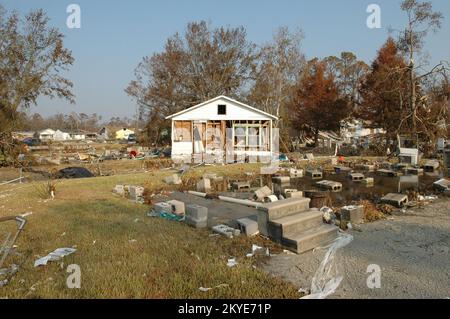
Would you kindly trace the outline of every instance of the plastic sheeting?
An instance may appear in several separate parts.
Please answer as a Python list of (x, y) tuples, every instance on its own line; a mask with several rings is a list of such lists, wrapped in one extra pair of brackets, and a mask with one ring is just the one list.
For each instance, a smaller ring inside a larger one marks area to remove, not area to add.
[(337, 270), (335, 259), (337, 251), (346, 246), (353, 240), (353, 236), (346, 233), (340, 233), (337, 239), (330, 245), (326, 254), (312, 280), (311, 289), (311, 294), (304, 297), (301, 299), (324, 299), (328, 296), (334, 293), (339, 286), (343, 279), (343, 275)]

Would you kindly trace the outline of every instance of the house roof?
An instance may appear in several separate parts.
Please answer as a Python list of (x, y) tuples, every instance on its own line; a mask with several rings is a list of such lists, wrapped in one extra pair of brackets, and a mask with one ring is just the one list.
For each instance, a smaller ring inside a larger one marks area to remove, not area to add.
[(189, 112), (205, 105), (213, 102), (217, 100), (223, 99), (236, 104), (242, 107), (250, 110), (256, 113), (258, 113), (268, 117), (269, 118), (273, 120), (278, 120), (278, 117), (275, 116), (261, 110), (238, 101), (223, 95), (219, 96), (191, 107), (166, 117), (166, 119), (171, 119), (178, 116)]

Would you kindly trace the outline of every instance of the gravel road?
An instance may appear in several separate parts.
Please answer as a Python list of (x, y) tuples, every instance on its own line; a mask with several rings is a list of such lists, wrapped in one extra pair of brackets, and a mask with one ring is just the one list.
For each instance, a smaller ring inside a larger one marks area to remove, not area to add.
[[(329, 298), (431, 298), (450, 298), (450, 199), (440, 199), (435, 202), (420, 208), (409, 209), (404, 213), (398, 212), (389, 219), (361, 225), (348, 232), (354, 236), (354, 240), (347, 246), (338, 251), (335, 261), (339, 271), (344, 278), (338, 289)], [(312, 278), (325, 254), (326, 250), (317, 250), (300, 255), (284, 254), (272, 257), (264, 267), (266, 271), (290, 281), (300, 288), (310, 288)], [(381, 269), (381, 288), (369, 289), (367, 285), (368, 276), (367, 267), (373, 264), (378, 265)]]

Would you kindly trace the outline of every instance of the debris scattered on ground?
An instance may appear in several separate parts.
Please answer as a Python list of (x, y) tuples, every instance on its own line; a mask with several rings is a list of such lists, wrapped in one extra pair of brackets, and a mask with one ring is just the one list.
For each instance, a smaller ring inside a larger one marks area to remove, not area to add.
[(229, 287), (229, 285), (227, 284), (221, 284), (214, 287), (210, 288), (208, 288), (200, 287), (199, 290), (203, 292), (207, 292), (208, 291), (216, 288), (220, 288)]
[(236, 266), (238, 264), (236, 260), (236, 258), (230, 258), (232, 259), (228, 259), (227, 266), (231, 268)]
[(270, 256), (270, 253), (269, 248), (260, 247), (260, 246), (253, 244), (252, 247), (252, 252), (247, 254), (246, 257), (250, 258), (254, 256), (258, 253), (265, 254), (266, 256)]
[(67, 178), (65, 179), (84, 178), (88, 178), (95, 177), (95, 175), (85, 168), (81, 167), (70, 167), (60, 170), (56, 175), (56, 177), (60, 179)]
[(330, 224), (334, 224), (336, 219), (336, 216), (331, 208), (325, 206), (320, 209), (320, 210), (323, 214), (323, 218), (326, 223)]
[(233, 238), (235, 236), (239, 236), (240, 234), (240, 230), (236, 229), (233, 228), (226, 225), (221, 224), (213, 227), (212, 228), (213, 231), (217, 233), (225, 236), (229, 238)]
[(329, 248), (326, 254), (312, 280), (311, 289), (311, 294), (301, 298), (304, 299), (324, 299), (328, 296), (334, 293), (339, 286), (343, 278), (342, 274), (339, 274), (336, 267), (335, 257), (338, 250), (348, 245), (353, 240), (353, 236), (345, 233), (340, 233), (339, 237), (337, 238)]
[(67, 256), (76, 252), (76, 249), (72, 248), (58, 248), (53, 252), (44, 257), (41, 258), (35, 261), (34, 266), (35, 267), (46, 265), (50, 261), (58, 261)]

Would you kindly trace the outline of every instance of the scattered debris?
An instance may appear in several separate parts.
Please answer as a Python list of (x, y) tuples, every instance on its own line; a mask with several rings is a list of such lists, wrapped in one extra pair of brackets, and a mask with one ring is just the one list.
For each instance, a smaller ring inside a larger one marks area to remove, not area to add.
[(167, 176), (164, 180), (165, 183), (171, 185), (179, 185), (183, 182), (178, 174), (172, 174), (174, 175)]
[(35, 261), (34, 266), (35, 267), (46, 265), (50, 261), (58, 261), (64, 257), (76, 252), (76, 249), (72, 248), (58, 248), (53, 252), (44, 257), (41, 258)]
[(230, 258), (232, 259), (228, 259), (227, 266), (231, 268), (236, 266), (238, 264), (235, 258)]
[(90, 171), (85, 168), (81, 167), (69, 167), (67, 168), (61, 169), (55, 176), (59, 179), (64, 179), (62, 178), (68, 179), (83, 178), (87, 178), (96, 177)]
[(218, 285), (212, 288), (208, 288), (200, 287), (199, 290), (203, 292), (207, 292), (208, 291), (216, 288), (220, 288), (229, 287), (229, 285), (227, 284), (222, 284)]
[(213, 227), (212, 228), (213, 231), (220, 234), (225, 236), (229, 238), (233, 238), (235, 236), (239, 236), (240, 234), (240, 230), (236, 229), (233, 228), (226, 225), (221, 224)]
[(304, 297), (301, 299), (324, 299), (335, 292), (343, 279), (342, 275), (338, 273), (335, 260), (336, 252), (341, 248), (345, 247), (353, 240), (353, 236), (341, 232), (339, 236), (329, 248), (326, 254), (312, 280), (311, 289), (311, 294)]

